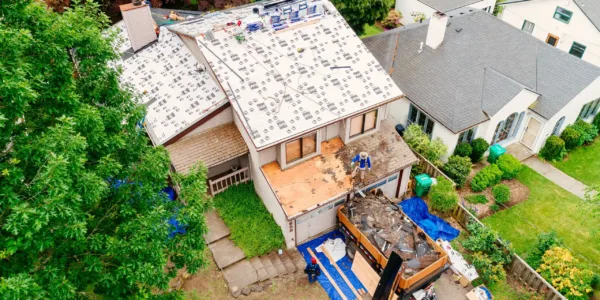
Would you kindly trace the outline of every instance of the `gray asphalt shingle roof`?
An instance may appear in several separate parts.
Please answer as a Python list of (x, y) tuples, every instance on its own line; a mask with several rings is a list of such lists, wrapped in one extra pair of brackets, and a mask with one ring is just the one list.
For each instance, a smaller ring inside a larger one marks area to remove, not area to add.
[[(435, 50), (424, 45), (422, 53), (418, 53), (420, 42), (425, 42), (428, 26), (424, 24), (407, 28), (400, 28), (362, 39), (367, 47), (388, 71), (393, 67), (392, 78), (410, 101), (453, 132), (457, 133), (488, 120), (487, 113), (492, 115), (507, 103), (522, 89), (526, 88), (540, 95), (538, 103), (532, 110), (545, 118), (550, 118), (600, 75), (600, 68), (544, 43), (485, 12), (477, 10), (458, 17), (451, 18), (448, 24), (444, 42)], [(397, 51), (393, 62), (393, 54), (395, 47)]]
[(578, 6), (590, 20), (599, 31), (600, 31), (600, 1), (596, 0), (574, 0), (574, 1)]
[(442, 12), (446, 12), (460, 8), (474, 3), (482, 1), (483, 0), (420, 0), (418, 1), (428, 6), (437, 11)]

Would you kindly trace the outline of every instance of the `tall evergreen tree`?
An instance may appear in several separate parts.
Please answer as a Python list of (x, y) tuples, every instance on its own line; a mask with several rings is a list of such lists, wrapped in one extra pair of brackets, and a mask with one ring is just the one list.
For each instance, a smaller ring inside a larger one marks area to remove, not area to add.
[[(143, 129), (138, 124), (145, 114), (144, 107), (136, 103), (134, 94), (120, 86), (117, 71), (108, 66), (118, 57), (111, 46), (112, 37), (103, 35), (109, 21), (92, 0), (80, 5), (77, 1), (61, 14), (52, 11), (39, 1), (5, 0), (0, 3), (0, 299), (52, 299), (81, 298), (100, 294), (109, 299), (132, 297), (152, 297), (168, 295), (163, 293), (177, 269), (185, 266), (192, 274), (205, 264), (203, 235), (206, 231), (203, 215), (211, 200), (206, 196), (206, 168), (198, 166), (186, 177), (177, 176), (183, 189), (180, 201), (170, 201), (161, 191), (168, 183), (169, 155), (163, 147), (152, 147)], [(187, 227), (187, 234), (168, 237), (173, 228), (168, 221), (174, 217)]]
[(335, 5), (337, 9), (357, 35), (361, 35), (364, 31), (364, 24), (373, 24), (377, 21), (385, 18), (390, 10), (394, 6), (395, 0), (330, 0)]

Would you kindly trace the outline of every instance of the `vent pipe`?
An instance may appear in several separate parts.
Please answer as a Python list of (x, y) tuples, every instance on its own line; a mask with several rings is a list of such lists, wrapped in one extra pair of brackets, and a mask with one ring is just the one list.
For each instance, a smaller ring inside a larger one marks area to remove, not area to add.
[(144, 47), (157, 39), (157, 35), (155, 29), (155, 25), (151, 15), (150, 7), (146, 4), (141, 4), (141, 1), (134, 0), (134, 2), (129, 4), (121, 5), (120, 8), (123, 18), (129, 39), (131, 45), (133, 50), (136, 51)]

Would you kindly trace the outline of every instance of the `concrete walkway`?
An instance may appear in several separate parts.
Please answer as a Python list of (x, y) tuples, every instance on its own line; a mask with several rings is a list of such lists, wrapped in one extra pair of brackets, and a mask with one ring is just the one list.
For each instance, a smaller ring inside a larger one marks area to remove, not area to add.
[(533, 156), (523, 161), (523, 163), (542, 175), (561, 187), (575, 195), (585, 200), (585, 197), (587, 186), (579, 181), (571, 177), (558, 169), (552, 165), (546, 162), (542, 161), (536, 156)]

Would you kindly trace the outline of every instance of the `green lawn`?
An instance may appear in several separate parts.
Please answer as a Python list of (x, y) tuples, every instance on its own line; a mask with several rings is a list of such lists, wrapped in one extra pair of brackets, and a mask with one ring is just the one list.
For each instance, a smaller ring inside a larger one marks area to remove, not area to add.
[(364, 32), (360, 37), (360, 38), (364, 38), (370, 36), (375, 35), (379, 33), (383, 32), (383, 30), (373, 24), (373, 25), (364, 24)]
[[(533, 248), (538, 234), (541, 230), (545, 232), (556, 231), (567, 247), (573, 249), (576, 253), (584, 256), (592, 262), (590, 265), (596, 273), (600, 272), (600, 268), (592, 265), (600, 265), (600, 239), (592, 236), (592, 226), (594, 222), (587, 211), (581, 205), (583, 200), (561, 188), (541, 175), (525, 166), (516, 178), (528, 187), (531, 192), (528, 200), (509, 209), (501, 211), (481, 221), (499, 232), (501, 237), (512, 242), (517, 253), (523, 257)], [(582, 263), (586, 263), (586, 259), (580, 257), (574, 253)]]
[(280, 228), (262, 202), (260, 198), (255, 192), (252, 182), (232, 186), (214, 197), (214, 205), (219, 215), (232, 232), (230, 237), (235, 244), (242, 249), (248, 258), (250, 258), (268, 253), (284, 246), (284, 239)]
[(600, 137), (590, 146), (583, 146), (575, 149), (568, 154), (563, 161), (554, 163), (553, 165), (567, 174), (587, 185), (591, 185), (600, 184)]

